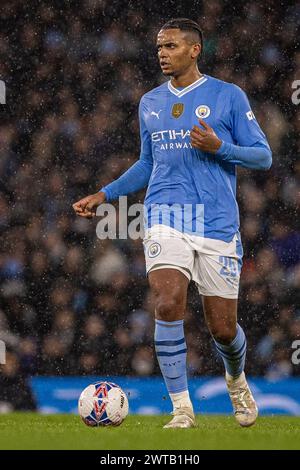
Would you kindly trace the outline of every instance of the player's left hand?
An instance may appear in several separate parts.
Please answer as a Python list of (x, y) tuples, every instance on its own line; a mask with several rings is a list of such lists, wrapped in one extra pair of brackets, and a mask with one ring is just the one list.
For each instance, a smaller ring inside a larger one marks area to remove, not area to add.
[(191, 143), (193, 147), (200, 150), (204, 152), (215, 153), (221, 147), (222, 142), (217, 136), (213, 129), (202, 119), (198, 119), (200, 124), (203, 128), (197, 126), (193, 126), (191, 133), (190, 132)]

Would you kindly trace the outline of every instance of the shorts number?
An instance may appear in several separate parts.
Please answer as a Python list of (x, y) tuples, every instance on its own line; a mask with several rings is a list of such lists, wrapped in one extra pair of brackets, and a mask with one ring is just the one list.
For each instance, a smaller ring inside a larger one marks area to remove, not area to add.
[(237, 277), (238, 275), (238, 269), (236, 260), (230, 257), (220, 256), (219, 259), (220, 264), (222, 264), (222, 269), (221, 267), (220, 274), (223, 276)]

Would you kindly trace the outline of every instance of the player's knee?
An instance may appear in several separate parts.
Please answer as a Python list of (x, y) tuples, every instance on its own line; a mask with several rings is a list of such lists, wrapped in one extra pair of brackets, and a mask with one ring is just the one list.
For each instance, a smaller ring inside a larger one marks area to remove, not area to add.
[(217, 342), (225, 345), (229, 345), (234, 339), (236, 336), (236, 326), (226, 326), (222, 325), (218, 326), (217, 324), (211, 331), (211, 333), (213, 337)]
[(169, 322), (178, 320), (183, 318), (183, 314), (184, 308), (180, 301), (179, 303), (175, 297), (171, 298), (159, 297), (157, 300), (155, 309), (156, 313), (156, 319), (165, 321), (169, 321)]

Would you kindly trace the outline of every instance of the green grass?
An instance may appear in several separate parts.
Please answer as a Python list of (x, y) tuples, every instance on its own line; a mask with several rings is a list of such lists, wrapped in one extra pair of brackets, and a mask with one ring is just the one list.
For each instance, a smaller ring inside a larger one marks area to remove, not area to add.
[(175, 450), (202, 449), (300, 449), (300, 418), (290, 417), (265, 417), (259, 418), (255, 426), (248, 428), (240, 428), (236, 423), (233, 417), (222, 416), (198, 416), (197, 421), (198, 427), (194, 429), (181, 429), (176, 430), (162, 429), (162, 425), (168, 421), (169, 416), (129, 416), (121, 426), (116, 428), (88, 428), (81, 421), (78, 416), (70, 415), (43, 415), (27, 413), (14, 413), (0, 416), (0, 449), (93, 449), (110, 450), (117, 449), (121, 450), (128, 449), (156, 450), (163, 449)]

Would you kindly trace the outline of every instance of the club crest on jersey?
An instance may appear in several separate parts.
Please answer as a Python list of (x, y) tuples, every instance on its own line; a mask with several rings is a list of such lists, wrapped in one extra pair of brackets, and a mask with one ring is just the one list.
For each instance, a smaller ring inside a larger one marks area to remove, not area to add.
[(184, 104), (182, 103), (175, 103), (172, 108), (172, 115), (174, 118), (178, 118), (183, 114), (184, 110)]
[(151, 244), (148, 250), (148, 256), (151, 258), (153, 258), (159, 255), (161, 251), (161, 245), (158, 243), (156, 242)]
[(201, 119), (206, 118), (210, 115), (210, 108), (206, 105), (200, 105), (196, 108), (195, 112), (196, 116)]

